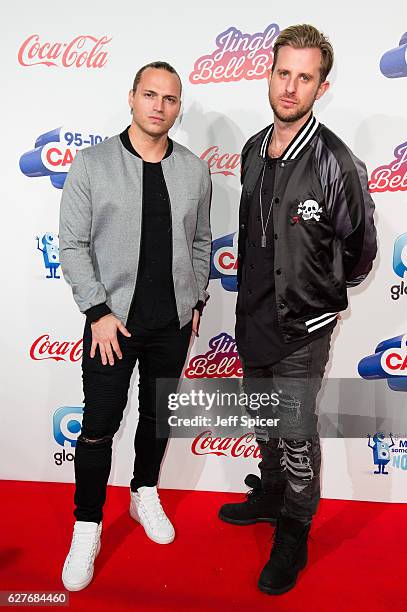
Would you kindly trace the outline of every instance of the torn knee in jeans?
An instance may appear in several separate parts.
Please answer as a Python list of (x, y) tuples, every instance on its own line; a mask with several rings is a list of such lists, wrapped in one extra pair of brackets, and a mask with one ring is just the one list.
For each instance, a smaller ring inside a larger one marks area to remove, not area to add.
[(287, 477), (301, 482), (311, 481), (314, 476), (314, 470), (312, 464), (312, 444), (310, 440), (283, 440), (283, 456), (284, 466), (287, 472)]

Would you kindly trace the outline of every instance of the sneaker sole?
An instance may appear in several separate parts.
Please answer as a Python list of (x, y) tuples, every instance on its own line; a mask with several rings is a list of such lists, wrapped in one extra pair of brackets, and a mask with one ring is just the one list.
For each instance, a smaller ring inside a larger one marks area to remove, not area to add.
[(258, 523), (270, 523), (274, 525), (277, 520), (275, 517), (261, 517), (253, 519), (234, 519), (222, 514), (222, 511), (219, 511), (218, 516), (221, 520), (230, 524), (236, 525), (245, 526)]
[(168, 544), (173, 542), (175, 538), (175, 534), (169, 538), (159, 538), (151, 534), (142, 523), (139, 518), (137, 514), (130, 508), (129, 513), (131, 518), (140, 524), (143, 528), (148, 538), (154, 542), (160, 544)]
[[(94, 573), (92, 570), (92, 574), (89, 579), (81, 583), (70, 584), (65, 581), (63, 577), (62, 576), (62, 581), (64, 586), (67, 591), (74, 592), (79, 591), (85, 588), (90, 584), (93, 579)], [(95, 561), (101, 549), (101, 543), (99, 540), (98, 546), (95, 557)]]

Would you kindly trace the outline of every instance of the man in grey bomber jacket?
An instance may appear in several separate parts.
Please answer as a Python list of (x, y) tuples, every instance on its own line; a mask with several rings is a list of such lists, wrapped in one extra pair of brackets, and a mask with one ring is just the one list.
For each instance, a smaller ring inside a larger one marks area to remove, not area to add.
[[(130, 516), (143, 525), (148, 538), (162, 544), (171, 543), (176, 533), (161, 505), (156, 485), (169, 434), (166, 399), (182, 373), (192, 332), (197, 333), (201, 311), (208, 296), (205, 290), (209, 278), (211, 242), (209, 215), (211, 184), (207, 165), (186, 148), (168, 138), (168, 133), (180, 111), (181, 81), (175, 70), (165, 62), (154, 62), (139, 69), (129, 94), (132, 124), (119, 135), (77, 153), (64, 187), (60, 216), (60, 253), (62, 270), (80, 310), (86, 317), (83, 344), (83, 362), (84, 413), (81, 433), (77, 442), (75, 460), (75, 523), (72, 544), (63, 568), (62, 581), (68, 590), (81, 590), (92, 581), (95, 556), (99, 553), (102, 524), (102, 512), (111, 465), (112, 440), (120, 425), (135, 364), (139, 362), (139, 420), (134, 442), (135, 454), (133, 477), (130, 486)], [(155, 387), (158, 378), (173, 380), (164, 387)]]

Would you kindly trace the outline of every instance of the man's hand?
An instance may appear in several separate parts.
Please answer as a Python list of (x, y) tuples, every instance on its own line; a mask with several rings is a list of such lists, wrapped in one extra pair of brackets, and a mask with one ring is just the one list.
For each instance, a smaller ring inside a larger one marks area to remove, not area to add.
[(199, 337), (200, 314), (200, 312), (198, 310), (194, 309), (193, 311), (192, 330), (194, 334), (198, 337)]
[(106, 365), (108, 361), (111, 366), (114, 365), (114, 361), (113, 350), (119, 359), (122, 359), (122, 355), (117, 338), (117, 330), (127, 337), (130, 337), (131, 335), (119, 319), (117, 319), (113, 314), (109, 314), (102, 317), (97, 321), (91, 324), (92, 334), (92, 343), (90, 353), (91, 358), (95, 357), (97, 347), (99, 346), (102, 364)]

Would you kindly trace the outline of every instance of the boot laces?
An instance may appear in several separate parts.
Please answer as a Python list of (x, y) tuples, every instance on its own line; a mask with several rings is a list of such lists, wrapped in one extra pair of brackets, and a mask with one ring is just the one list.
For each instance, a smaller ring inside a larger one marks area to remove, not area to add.
[(255, 487), (246, 493), (249, 505), (255, 503), (261, 499), (264, 498), (265, 493), (262, 487)]

